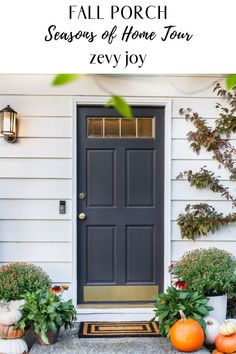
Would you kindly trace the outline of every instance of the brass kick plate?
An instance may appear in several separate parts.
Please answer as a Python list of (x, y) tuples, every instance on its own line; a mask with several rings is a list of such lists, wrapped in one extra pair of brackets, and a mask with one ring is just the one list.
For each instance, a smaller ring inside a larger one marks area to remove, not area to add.
[(142, 286), (136, 285), (138, 286), (84, 286), (84, 302), (127, 302), (132, 301), (136, 302), (141, 301), (153, 301), (154, 297), (158, 295), (158, 285), (152, 286)]

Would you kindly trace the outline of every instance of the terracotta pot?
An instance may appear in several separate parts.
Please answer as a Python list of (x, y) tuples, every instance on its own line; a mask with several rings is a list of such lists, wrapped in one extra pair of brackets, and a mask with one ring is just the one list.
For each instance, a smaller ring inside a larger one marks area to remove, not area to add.
[(56, 332), (53, 332), (52, 329), (49, 328), (46, 333), (47, 338), (49, 343), (45, 343), (42, 338), (40, 334), (36, 334), (36, 342), (40, 345), (50, 345), (55, 344), (58, 340), (59, 335), (60, 331), (60, 326), (58, 326)]

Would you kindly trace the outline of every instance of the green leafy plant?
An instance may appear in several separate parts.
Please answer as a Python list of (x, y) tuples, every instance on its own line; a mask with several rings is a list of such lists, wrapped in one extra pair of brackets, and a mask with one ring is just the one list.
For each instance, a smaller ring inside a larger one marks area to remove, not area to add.
[(170, 272), (175, 279), (187, 282), (189, 288), (195, 291), (198, 291), (206, 296), (226, 294), (230, 297), (233, 295), (236, 278), (235, 274), (236, 266), (236, 261), (233, 255), (224, 250), (213, 248), (209, 248), (207, 249), (197, 249), (193, 251), (185, 253), (181, 258), (181, 259), (173, 263), (170, 268)]
[(204, 316), (208, 315), (208, 312), (214, 308), (207, 305), (208, 299), (201, 294), (196, 291), (190, 289), (184, 290), (179, 290), (173, 287), (168, 287), (167, 292), (161, 294), (156, 298), (155, 309), (155, 318), (158, 318), (160, 335), (164, 336), (168, 336), (171, 327), (176, 321), (180, 319), (179, 311), (183, 310), (186, 316), (194, 319), (205, 329), (206, 325), (203, 319)]
[(201, 168), (199, 172), (193, 173), (192, 170), (185, 171), (180, 173), (177, 177), (177, 179), (183, 178), (185, 175), (187, 178), (187, 180), (190, 184), (190, 186), (194, 186), (198, 189), (201, 189), (209, 187), (209, 189), (213, 192), (218, 192), (224, 197), (228, 200), (231, 200), (234, 208), (236, 205), (236, 201), (233, 197), (229, 192), (229, 188), (225, 187), (221, 184), (219, 179), (215, 176), (214, 172), (207, 170), (206, 166), (205, 166)]
[[(132, 118), (133, 114), (131, 108), (124, 99), (120, 96), (118, 96), (107, 90), (101, 83), (96, 80), (95, 81), (95, 76), (91, 76), (100, 88), (111, 96), (111, 98), (106, 102), (108, 103), (104, 106), (107, 107), (114, 107), (118, 113), (122, 116), (126, 118)], [(80, 79), (80, 78), (84, 76), (85, 75), (79, 74), (56, 74), (52, 82), (52, 85), (57, 86), (67, 84)]]
[(16, 325), (17, 328), (23, 329), (27, 328), (31, 325), (33, 325), (36, 334), (40, 334), (44, 342), (48, 344), (46, 333), (49, 328), (56, 333), (58, 327), (62, 326), (66, 329), (71, 328), (73, 324), (72, 321), (76, 321), (76, 312), (71, 300), (65, 301), (62, 300), (60, 291), (56, 292), (37, 290), (36, 292), (30, 293), (26, 293), (23, 297), (25, 303), (21, 306), (21, 310), (23, 315), (20, 321)]
[(39, 289), (46, 291), (50, 287), (51, 283), (49, 276), (39, 267), (35, 265), (26, 263), (11, 263), (11, 264), (0, 266), (0, 300), (10, 301), (13, 300), (20, 300), (25, 292), (34, 292)]
[(185, 209), (185, 213), (180, 214), (177, 219), (177, 223), (180, 228), (181, 236), (183, 238), (194, 240), (198, 237), (202, 236), (206, 236), (209, 232), (214, 233), (222, 227), (236, 221), (236, 213), (229, 214), (225, 216), (221, 213), (219, 213), (211, 206), (206, 203), (200, 203), (192, 205), (188, 204)]

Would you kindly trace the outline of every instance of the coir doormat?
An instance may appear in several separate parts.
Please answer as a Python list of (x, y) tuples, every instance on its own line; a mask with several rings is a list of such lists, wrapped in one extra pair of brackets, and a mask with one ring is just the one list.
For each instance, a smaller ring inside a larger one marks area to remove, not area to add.
[(81, 322), (80, 325), (78, 336), (80, 338), (117, 337), (140, 337), (159, 336), (158, 326), (156, 322), (150, 322), (138, 321), (140, 322), (134, 321), (136, 322)]

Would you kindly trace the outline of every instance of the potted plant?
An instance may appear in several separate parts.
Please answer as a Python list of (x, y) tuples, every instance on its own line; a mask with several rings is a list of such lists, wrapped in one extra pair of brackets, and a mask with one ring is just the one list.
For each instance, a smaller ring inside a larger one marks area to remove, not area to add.
[(236, 279), (235, 275), (236, 265), (236, 261), (233, 255), (223, 250), (215, 248), (210, 248), (206, 249), (197, 249), (193, 251), (185, 253), (180, 260), (173, 263), (170, 268), (170, 271), (174, 278), (178, 280), (184, 281), (188, 284), (188, 288), (201, 292), (205, 296), (207, 296), (209, 300), (208, 304), (214, 307), (214, 309), (210, 314), (211, 317), (215, 318), (220, 322), (224, 321), (226, 317), (227, 303), (227, 296), (232, 297), (234, 290), (234, 286)]
[[(212, 307), (208, 305), (208, 299), (202, 294), (195, 291), (191, 289), (179, 290), (173, 287), (168, 287), (166, 293), (162, 293), (157, 296), (155, 306), (155, 316), (153, 320), (158, 317), (160, 335), (164, 336), (168, 336), (171, 326), (178, 321), (181, 317), (181, 311), (184, 311), (185, 315), (189, 318), (196, 320), (202, 327), (205, 331), (206, 324), (203, 318), (208, 315), (209, 311), (213, 309)], [(184, 288), (184, 284), (180, 285)]]
[[(8, 303), (10, 307), (16, 306), (18, 311), (19, 301), (26, 292), (34, 292), (40, 289), (43, 291), (47, 291), (51, 285), (51, 281), (48, 275), (39, 267), (33, 264), (22, 262), (15, 262), (0, 267), (0, 300), (1, 308), (8, 307)], [(23, 338), (27, 343), (29, 350), (30, 350), (35, 340), (35, 336), (33, 331), (30, 325), (26, 330)]]
[(59, 335), (60, 329), (62, 326), (66, 329), (72, 327), (72, 321), (76, 321), (76, 312), (71, 300), (63, 301), (62, 296), (63, 291), (68, 289), (68, 286), (54, 286), (48, 291), (37, 290), (35, 293), (26, 293), (23, 297), (25, 303), (21, 307), (22, 317), (15, 327), (23, 329), (30, 325), (33, 325), (36, 336), (36, 343), (43, 345), (54, 344), (57, 340)]

